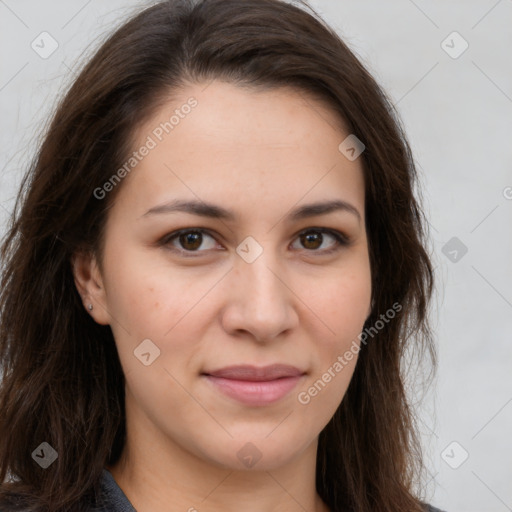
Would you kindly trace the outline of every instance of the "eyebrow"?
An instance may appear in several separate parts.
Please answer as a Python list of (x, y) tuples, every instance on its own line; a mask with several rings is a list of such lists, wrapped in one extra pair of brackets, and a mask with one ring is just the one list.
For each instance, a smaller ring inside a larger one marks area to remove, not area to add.
[[(180, 212), (192, 214), (194, 215), (233, 222), (236, 218), (234, 212), (217, 205), (196, 200), (174, 200), (169, 202), (156, 206), (148, 210), (142, 217), (145, 217), (158, 214), (166, 214)], [(344, 211), (355, 215), (361, 222), (361, 215), (357, 208), (351, 204), (343, 200), (332, 200), (330, 201), (312, 203), (301, 206), (291, 211), (286, 217), (289, 221), (295, 221), (311, 217), (328, 214), (337, 211)]]

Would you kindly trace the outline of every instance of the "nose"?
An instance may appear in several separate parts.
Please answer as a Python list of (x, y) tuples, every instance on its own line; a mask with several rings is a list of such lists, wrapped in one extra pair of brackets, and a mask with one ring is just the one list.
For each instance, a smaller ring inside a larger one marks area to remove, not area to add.
[(280, 335), (295, 328), (298, 324), (298, 315), (296, 309), (297, 298), (293, 292), (293, 284), (290, 275), (276, 259), (272, 257), (270, 250), (265, 250), (253, 263), (248, 263), (241, 258), (236, 258), (227, 286), (228, 292), (225, 308), (222, 313), (222, 324), (225, 331), (232, 335), (249, 334), (259, 342), (271, 341)]

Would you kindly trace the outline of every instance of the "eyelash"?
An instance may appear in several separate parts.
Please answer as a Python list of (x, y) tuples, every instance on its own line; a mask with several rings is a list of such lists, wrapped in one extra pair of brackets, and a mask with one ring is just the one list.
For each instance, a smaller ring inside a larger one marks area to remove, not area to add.
[[(341, 232), (332, 229), (311, 227), (297, 234), (296, 238), (309, 233), (319, 233), (331, 235), (337, 242), (333, 248), (325, 250), (311, 249), (303, 249), (307, 252), (318, 253), (322, 255), (328, 255), (338, 251), (350, 245), (351, 239)], [(206, 234), (214, 239), (216, 238), (210, 230), (203, 228), (187, 228), (172, 232), (166, 235), (159, 240), (158, 245), (166, 247), (169, 250), (180, 253), (186, 257), (197, 257), (196, 253), (206, 252), (209, 250), (203, 251), (197, 250), (193, 251), (182, 249), (178, 249), (173, 247), (169, 247), (170, 242), (181, 235), (188, 233), (197, 233)]]

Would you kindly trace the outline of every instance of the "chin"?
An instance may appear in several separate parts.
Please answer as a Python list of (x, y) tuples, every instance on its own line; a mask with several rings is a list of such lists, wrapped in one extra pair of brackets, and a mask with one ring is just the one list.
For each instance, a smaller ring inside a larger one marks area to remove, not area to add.
[(284, 439), (276, 434), (273, 440), (267, 433), (264, 435), (258, 434), (235, 438), (230, 440), (222, 446), (217, 445), (217, 449), (213, 454), (210, 445), (208, 453), (203, 453), (201, 458), (207, 459), (219, 467), (224, 469), (228, 469), (234, 471), (269, 471), (278, 469), (293, 462), (302, 452), (303, 448), (297, 443), (288, 438), (286, 445)]

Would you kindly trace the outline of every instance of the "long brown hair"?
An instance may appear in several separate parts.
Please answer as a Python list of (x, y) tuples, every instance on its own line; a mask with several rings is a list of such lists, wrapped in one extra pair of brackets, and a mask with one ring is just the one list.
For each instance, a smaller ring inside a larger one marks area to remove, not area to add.
[[(3, 374), (0, 396), (0, 500), (16, 494), (29, 510), (76, 511), (85, 496), (95, 496), (103, 467), (117, 462), (125, 441), (124, 377), (110, 326), (97, 325), (86, 312), (74, 283), (70, 260), (77, 249), (94, 251), (100, 261), (106, 215), (122, 184), (99, 201), (93, 191), (109, 180), (133, 150), (134, 130), (183, 84), (220, 79), (242, 86), (269, 88), (290, 86), (310, 97), (322, 98), (366, 147), (361, 156), (364, 169), (366, 219), (372, 276), (372, 312), (364, 327), (372, 328), (395, 302), (403, 306), (400, 312), (363, 347), (345, 397), (319, 438), (316, 478), (317, 491), (332, 511), (378, 512), (419, 511), (422, 505), (416, 490), (423, 466), (414, 412), (408, 404), (404, 371), (408, 353), (430, 358), (430, 368), (435, 368), (436, 356), (427, 312), (433, 289), (433, 272), (427, 249), (426, 219), (414, 194), (418, 175), (399, 117), (390, 100), (340, 37), (311, 10), (279, 0), (167, 0), (145, 9), (118, 29), (88, 62), (59, 105), (21, 187), (12, 219), (1, 249), (3, 267), (1, 283), (0, 368)], [(34, 462), (32, 452), (44, 441), (54, 448), (59, 458), (46, 470)]]

